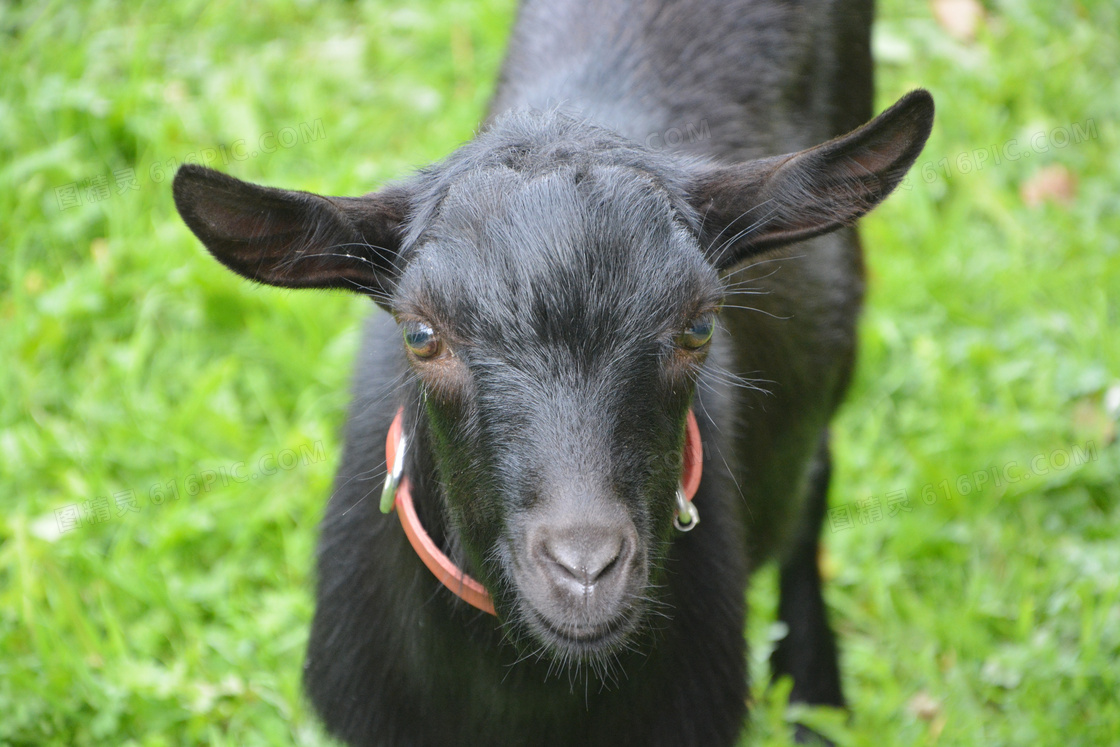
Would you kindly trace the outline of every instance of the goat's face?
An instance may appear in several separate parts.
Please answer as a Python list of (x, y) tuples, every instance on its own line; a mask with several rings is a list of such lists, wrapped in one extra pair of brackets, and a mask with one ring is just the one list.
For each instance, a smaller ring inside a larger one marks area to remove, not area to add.
[(360, 198), (330, 198), (258, 187), (200, 167), (183, 167), (175, 181), (175, 202), (185, 221), (218, 259), (245, 277), (286, 287), (343, 287), (367, 293), (399, 321), (417, 385), (451, 530), (491, 591), (514, 640), (564, 659), (604, 656), (627, 643), (648, 610), (669, 540), (686, 415), (712, 334), (721, 291), (719, 274), (764, 250), (830, 231), (861, 216), (894, 188), (920, 151), (932, 124), (932, 99), (915, 91), (872, 122), (848, 135), (800, 153), (729, 166), (671, 161), (601, 129), (555, 114), (509, 116), (445, 161), (409, 181)]
[(653, 596), (651, 580), (670, 539), (686, 417), (697, 375), (711, 342), (722, 286), (688, 222), (650, 171), (604, 162), (582, 152), (569, 164), (548, 155), (519, 169), (490, 159), (441, 186), (438, 206), (418, 233), (392, 302), (419, 385), (451, 523), (516, 635), (564, 656), (598, 654), (624, 642)]

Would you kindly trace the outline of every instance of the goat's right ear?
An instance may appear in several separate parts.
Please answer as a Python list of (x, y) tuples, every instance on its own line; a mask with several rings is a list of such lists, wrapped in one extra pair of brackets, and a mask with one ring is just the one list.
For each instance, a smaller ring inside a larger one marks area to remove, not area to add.
[(344, 288), (371, 295), (379, 303), (385, 306), (393, 283), (401, 241), (401, 226), (409, 210), (408, 190), (394, 186), (362, 197), (327, 197), (305, 192), (281, 190), (247, 183), (214, 170), (195, 165), (185, 165), (177, 172), (173, 185), (174, 202), (185, 223), (219, 261), (242, 276), (263, 283), (284, 287)]

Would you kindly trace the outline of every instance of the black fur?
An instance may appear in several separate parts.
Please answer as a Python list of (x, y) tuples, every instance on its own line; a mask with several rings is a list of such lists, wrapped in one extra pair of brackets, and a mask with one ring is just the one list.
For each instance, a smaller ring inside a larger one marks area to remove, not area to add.
[[(829, 473), (827, 426), (850, 378), (862, 286), (860, 249), (851, 224), (894, 189), (928, 137), (934, 109), (928, 93), (915, 91), (864, 128), (830, 141), (870, 116), (870, 2), (563, 2), (523, 5), (487, 126), (474, 141), (410, 179), (361, 198), (324, 197), (256, 186), (198, 167), (184, 167), (174, 180), (175, 201), (185, 221), (219, 260), (247, 278), (288, 287), (345, 287), (368, 295), (389, 313), (373, 317), (360, 353), (344, 457), (321, 533), (317, 606), (304, 672), (308, 693), (330, 731), (352, 745), (728, 745), (736, 741), (745, 717), (744, 591), (751, 570), (770, 557), (781, 562), (781, 614), (790, 631), (773, 655), (774, 670), (793, 677), (795, 700), (842, 706), (836, 648), (825, 616), (816, 557)], [(438, 544), (493, 593), (498, 618), (474, 610), (438, 584), (412, 551), (396, 519), (377, 512), (388, 425), (401, 405), (412, 444), (406, 466), (421, 521)], [(688, 408), (697, 414), (705, 451), (699, 527), (685, 535), (671, 527)], [(428, 325), (440, 341), (430, 356), (406, 352), (400, 333)], [(708, 133), (672, 149), (651, 146), (651, 136), (669, 131)], [(718, 310), (716, 336), (698, 348), (686, 341)]]

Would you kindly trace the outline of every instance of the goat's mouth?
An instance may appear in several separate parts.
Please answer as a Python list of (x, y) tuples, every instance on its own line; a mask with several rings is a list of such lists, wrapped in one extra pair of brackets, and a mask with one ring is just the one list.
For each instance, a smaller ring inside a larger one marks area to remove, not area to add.
[(558, 621), (536, 609), (529, 603), (524, 608), (524, 619), (534, 636), (555, 654), (582, 658), (608, 655), (625, 646), (637, 623), (638, 611), (635, 606), (629, 605), (609, 620), (593, 622)]

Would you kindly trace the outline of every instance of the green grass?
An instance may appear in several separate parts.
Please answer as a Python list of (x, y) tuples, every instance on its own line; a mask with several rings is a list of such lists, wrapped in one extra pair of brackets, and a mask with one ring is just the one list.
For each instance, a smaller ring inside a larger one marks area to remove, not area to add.
[[(484, 108), (511, 19), (511, 2), (440, 1), (394, 8), (392, 3), (15, 3), (0, 6), (0, 511), (0, 745), (328, 744), (299, 691), (316, 529), (336, 463), (358, 327), (370, 304), (347, 295), (255, 288), (216, 265), (175, 216), (167, 176), (178, 162), (200, 159), (245, 179), (328, 193), (356, 194), (442, 156), (470, 137)], [(871, 284), (858, 378), (836, 429), (835, 522), (850, 511), (851, 528), (826, 528), (828, 599), (839, 635), (852, 717), (808, 713), (843, 745), (1093, 745), (1114, 743), (1120, 734), (1120, 447), (1116, 445), (1120, 310), (1120, 12), (1111, 1), (994, 0), (975, 43), (952, 42), (932, 20), (925, 3), (882, 2), (876, 35), (881, 106), (917, 84), (932, 89), (939, 107), (935, 131), (907, 186), (863, 224)], [(753, 742), (789, 745), (788, 683), (769, 683), (763, 664), (772, 637), (774, 573), (762, 572), (752, 593)], [(1073, 202), (1027, 206), (1019, 190), (1042, 166), (1063, 164), (1079, 181)], [(73, 510), (109, 512), (104, 520), (60, 527)], [(906, 490), (912, 511), (889, 515), (888, 494)]]

